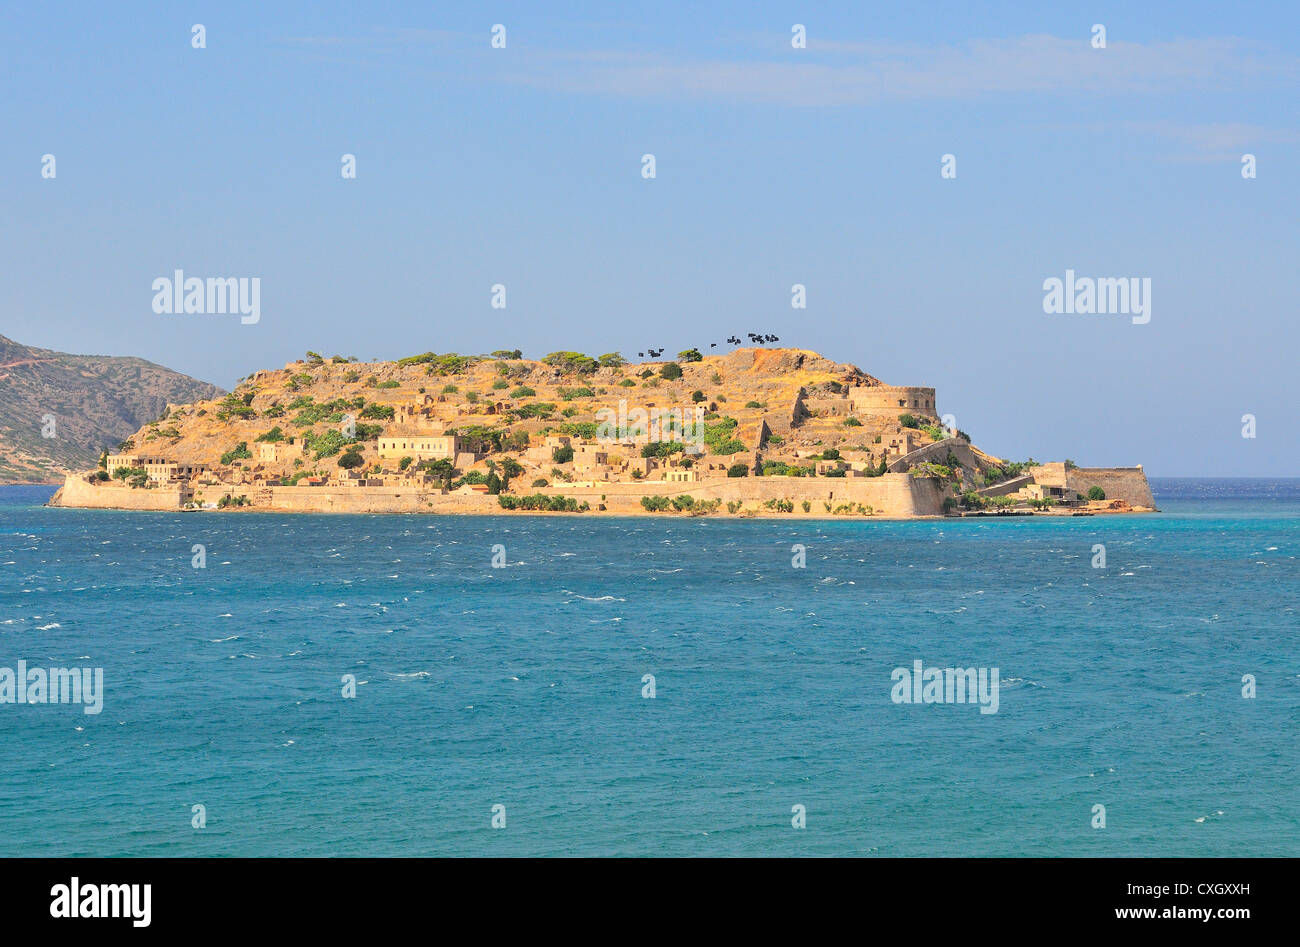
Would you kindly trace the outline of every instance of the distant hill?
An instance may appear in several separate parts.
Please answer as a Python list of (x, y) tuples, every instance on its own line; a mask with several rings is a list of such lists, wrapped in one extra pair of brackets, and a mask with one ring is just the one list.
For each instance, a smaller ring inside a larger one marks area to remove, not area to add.
[[(57, 482), (69, 471), (94, 467), (102, 449), (116, 447), (145, 423), (160, 416), (168, 405), (211, 399), (225, 394), (220, 388), (139, 358), (75, 355), (26, 346), (0, 335), (0, 483)], [(48, 417), (53, 417), (53, 438), (42, 435), (49, 428)]]

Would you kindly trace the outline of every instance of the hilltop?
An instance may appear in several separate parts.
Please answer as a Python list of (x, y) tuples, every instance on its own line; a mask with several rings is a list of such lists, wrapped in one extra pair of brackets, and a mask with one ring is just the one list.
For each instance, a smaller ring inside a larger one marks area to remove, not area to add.
[(23, 345), (0, 335), (0, 483), (49, 482), (61, 479), (67, 472), (93, 466), (104, 449), (111, 449), (165, 410), (168, 403), (182, 403), (222, 396), (224, 390), (140, 358), (76, 355)]
[(60, 504), (157, 508), (221, 506), (308, 510), (499, 512), (504, 509), (721, 512), (749, 515), (776, 512), (841, 515), (922, 515), (1030, 504), (1076, 503), (1080, 494), (1104, 483), (1135, 506), (1152, 506), (1142, 473), (1100, 471), (1086, 484), (1078, 467), (1005, 461), (979, 450), (965, 433), (944, 428), (933, 388), (889, 385), (856, 367), (804, 349), (758, 347), (709, 356), (691, 349), (672, 359), (631, 364), (615, 352), (597, 357), (561, 350), (536, 361), (511, 350), (476, 356), (428, 352), (386, 363), (316, 355), (247, 376), (228, 394), (170, 408), (137, 430), (100, 471), (69, 480)]

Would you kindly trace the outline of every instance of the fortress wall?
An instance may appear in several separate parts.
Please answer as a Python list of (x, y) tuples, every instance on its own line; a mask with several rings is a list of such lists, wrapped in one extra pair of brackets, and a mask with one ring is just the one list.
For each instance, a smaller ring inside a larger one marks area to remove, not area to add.
[(65, 483), (50, 501), (50, 506), (151, 511), (176, 511), (182, 507), (181, 490), (176, 487), (143, 488), (137, 489), (117, 483), (87, 483), (83, 474), (70, 474), (65, 477)]
[[(744, 502), (750, 509), (768, 500), (791, 499), (796, 505), (796, 514), (802, 512), (798, 505), (805, 499), (813, 504), (812, 513), (825, 515), (824, 503), (869, 505), (877, 514), (901, 517), (939, 515), (942, 511), (943, 485), (934, 480), (899, 473), (876, 478), (808, 478), (762, 477), (731, 478), (692, 483), (636, 482), (564, 488), (521, 488), (516, 492), (569, 496), (589, 503), (593, 509), (602, 503), (613, 513), (644, 513), (640, 497), (689, 495), (697, 499)], [(198, 488), (198, 499), (213, 503), (227, 493), (247, 496), (257, 510), (315, 513), (432, 513), (503, 514), (496, 497), (484, 494), (422, 494), (408, 487), (264, 487), (248, 486)], [(180, 489), (135, 489), (118, 485), (90, 485), (78, 476), (69, 476), (51, 505), (136, 510), (175, 511), (183, 506)]]
[(297, 487), (269, 487), (271, 509), (290, 512), (355, 513), (473, 513), (500, 512), (496, 497), (479, 494), (423, 494), (410, 487), (356, 487), (336, 488), (295, 486)]
[(724, 502), (741, 501), (750, 506), (770, 500), (789, 499), (797, 505), (805, 498), (814, 504), (812, 512), (825, 513), (823, 504), (862, 503), (885, 515), (896, 516), (939, 515), (942, 511), (943, 491), (937, 481), (900, 474), (889, 474), (876, 478), (818, 478), (762, 477), (729, 478), (691, 483), (671, 483), (658, 481), (611, 484), (566, 488), (554, 487), (520, 491), (575, 497), (579, 502), (586, 500), (594, 507), (603, 502), (609, 512), (641, 512), (640, 498), (644, 496), (689, 496), (702, 500), (718, 499)]
[[(905, 386), (851, 387), (848, 396), (854, 410), (869, 414), (881, 414), (893, 416), (905, 413), (928, 417), (939, 417), (935, 388)], [(900, 400), (906, 404), (900, 405)]]
[(804, 408), (812, 415), (825, 417), (846, 417), (852, 413), (853, 405), (847, 397), (805, 397), (803, 401)]
[(1140, 506), (1154, 509), (1156, 505), (1148, 481), (1142, 468), (1088, 468), (1078, 467), (1066, 471), (1066, 488), (1085, 496), (1092, 485), (1100, 486), (1105, 492), (1107, 500), (1123, 499), (1133, 506)]
[(905, 468), (924, 462), (930, 462), (942, 464), (946, 461), (948, 453), (952, 453), (962, 467), (968, 470), (977, 470), (980, 466), (979, 458), (972, 450), (968, 443), (960, 438), (950, 437), (919, 448), (892, 461), (886, 469)]

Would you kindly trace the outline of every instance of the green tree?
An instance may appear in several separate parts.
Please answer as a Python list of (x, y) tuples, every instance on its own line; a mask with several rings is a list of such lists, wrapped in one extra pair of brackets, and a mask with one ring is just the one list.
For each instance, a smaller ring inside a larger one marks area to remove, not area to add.
[(662, 378), (666, 380), (676, 380), (681, 378), (683, 373), (681, 367), (675, 362), (668, 362), (661, 368), (659, 373)]

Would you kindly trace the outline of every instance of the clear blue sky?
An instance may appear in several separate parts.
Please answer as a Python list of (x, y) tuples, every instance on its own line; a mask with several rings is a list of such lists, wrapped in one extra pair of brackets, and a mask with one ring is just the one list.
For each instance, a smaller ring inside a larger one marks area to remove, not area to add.
[[(1095, 3), (1045, 11), (1043, 3), (969, 4), (642, 3), (318, 3), (7, 4), (0, 11), (0, 240), (5, 280), (0, 332), (24, 343), (82, 353), (139, 355), (222, 385), (311, 349), (366, 358), (518, 347), (534, 357), (558, 348), (672, 352), (756, 330), (857, 365), (890, 383), (937, 385), (940, 408), (991, 452), (1092, 464), (1144, 464), (1152, 475), (1290, 476), (1300, 472), (1300, 446), (1290, 427), (1297, 399), (1300, 154), (1300, 7), (1279, 1), (1260, 5)], [(261, 276), (262, 322), (244, 327), (235, 316), (154, 315), (150, 282), (179, 268), (194, 276)], [(1123, 316), (1045, 316), (1042, 281), (1070, 268), (1081, 275), (1151, 277), (1152, 321), (1139, 327)], [(807, 285), (808, 310), (790, 309), (791, 284)], [(957, 155), (957, 180), (939, 178), (942, 154)], [(790, 48), (791, 24), (807, 26), (808, 49)], [(1258, 179), (1242, 180), (1242, 153), (1257, 155)], [(508, 309), (489, 308), (495, 282), (507, 285)], [(341, 179), (342, 154), (357, 155), (357, 180)], [(1257, 415), (1258, 438), (1240, 437), (1242, 414)], [(506, 49), (489, 48), (493, 23), (507, 26)], [(1093, 23), (1107, 26), (1107, 49), (1089, 46)], [(640, 157), (656, 155), (657, 179), (642, 179)], [(191, 48), (192, 24), (206, 26), (207, 49)], [(40, 178), (44, 153), (56, 155), (57, 178)]]

